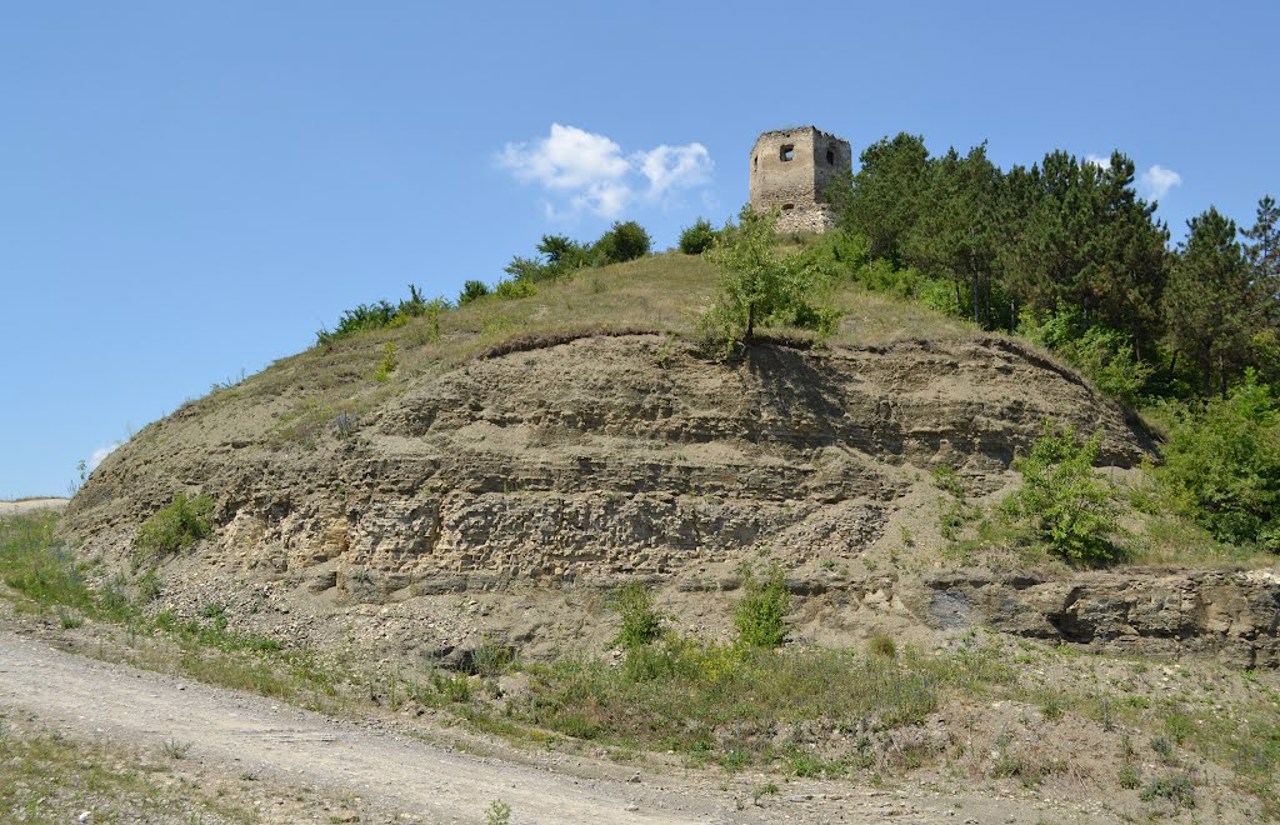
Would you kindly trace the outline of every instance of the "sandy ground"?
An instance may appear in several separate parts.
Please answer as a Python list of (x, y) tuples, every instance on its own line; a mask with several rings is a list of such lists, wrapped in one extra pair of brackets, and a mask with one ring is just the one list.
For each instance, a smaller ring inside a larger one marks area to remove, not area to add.
[(69, 498), (33, 498), (14, 501), (0, 501), (0, 517), (22, 514), (43, 510), (62, 509), (68, 504)]

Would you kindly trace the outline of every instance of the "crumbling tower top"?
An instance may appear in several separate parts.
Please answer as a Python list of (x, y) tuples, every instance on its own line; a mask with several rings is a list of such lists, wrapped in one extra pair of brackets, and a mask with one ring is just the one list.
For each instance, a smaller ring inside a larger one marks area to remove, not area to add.
[(751, 153), (750, 190), (750, 206), (757, 211), (779, 210), (777, 229), (781, 232), (807, 231), (822, 232), (835, 226), (835, 213), (825, 196), (827, 184), (851, 172), (851, 148), (848, 142), (810, 126), (764, 132), (756, 142)]

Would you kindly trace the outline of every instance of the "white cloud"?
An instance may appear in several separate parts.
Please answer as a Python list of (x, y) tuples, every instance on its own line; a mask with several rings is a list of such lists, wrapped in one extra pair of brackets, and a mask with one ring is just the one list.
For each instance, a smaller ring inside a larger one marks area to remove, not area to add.
[(1143, 196), (1149, 200), (1158, 200), (1164, 197), (1170, 189), (1182, 185), (1182, 179), (1179, 173), (1155, 164), (1142, 173), (1140, 180)]
[(622, 157), (620, 147), (606, 136), (589, 133), (575, 127), (552, 124), (549, 137), (539, 140), (532, 145), (509, 143), (499, 156), (499, 164), (511, 170), (521, 180), (534, 181), (552, 189), (572, 189), (585, 188), (598, 183), (618, 180), (628, 173), (629, 163)]
[(88, 471), (91, 472), (98, 467), (104, 459), (120, 446), (120, 442), (116, 442), (106, 446), (94, 450), (88, 463)]
[(518, 180), (539, 184), (553, 200), (544, 201), (543, 208), (549, 220), (557, 220), (581, 212), (590, 212), (605, 218), (615, 218), (638, 198), (650, 202), (661, 202), (675, 190), (697, 187), (709, 181), (713, 164), (707, 149), (698, 142), (676, 147), (665, 145), (624, 155), (619, 144), (607, 137), (570, 126), (552, 123), (548, 136), (530, 143), (508, 143), (497, 156), (497, 165), (510, 171)]
[(636, 164), (649, 183), (648, 197), (659, 199), (670, 190), (680, 188), (690, 188), (708, 183), (713, 166), (709, 153), (703, 145), (695, 142), (684, 146), (673, 146), (662, 145), (648, 152), (638, 152), (634, 157)]
[(1085, 163), (1105, 169), (1111, 168), (1111, 158), (1093, 154), (1085, 154)]

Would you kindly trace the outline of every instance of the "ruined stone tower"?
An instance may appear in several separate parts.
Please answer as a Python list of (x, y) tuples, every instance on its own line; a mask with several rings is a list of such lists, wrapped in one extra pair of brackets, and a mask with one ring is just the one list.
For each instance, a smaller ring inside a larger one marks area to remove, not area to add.
[(777, 229), (781, 232), (807, 231), (822, 232), (834, 227), (836, 215), (823, 194), (827, 184), (851, 171), (851, 148), (848, 142), (810, 126), (764, 132), (757, 140), (751, 154), (750, 189), (750, 206), (757, 211), (779, 210)]

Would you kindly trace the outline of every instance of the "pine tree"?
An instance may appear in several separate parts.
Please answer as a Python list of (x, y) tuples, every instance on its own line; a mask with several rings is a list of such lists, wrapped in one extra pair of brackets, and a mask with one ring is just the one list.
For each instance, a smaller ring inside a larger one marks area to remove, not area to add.
[(1246, 246), (1246, 252), (1256, 289), (1259, 294), (1260, 309), (1266, 321), (1272, 325), (1280, 325), (1280, 211), (1273, 196), (1266, 196), (1259, 200), (1255, 224), (1242, 234), (1251, 241)]
[(1163, 303), (1168, 342), (1174, 350), (1189, 357), (1198, 373), (1204, 394), (1209, 396), (1216, 388), (1225, 397), (1230, 379), (1240, 373), (1249, 357), (1249, 342), (1256, 325), (1256, 303), (1251, 269), (1243, 246), (1238, 240), (1236, 223), (1211, 208), (1188, 222), (1189, 233), (1172, 268)]

